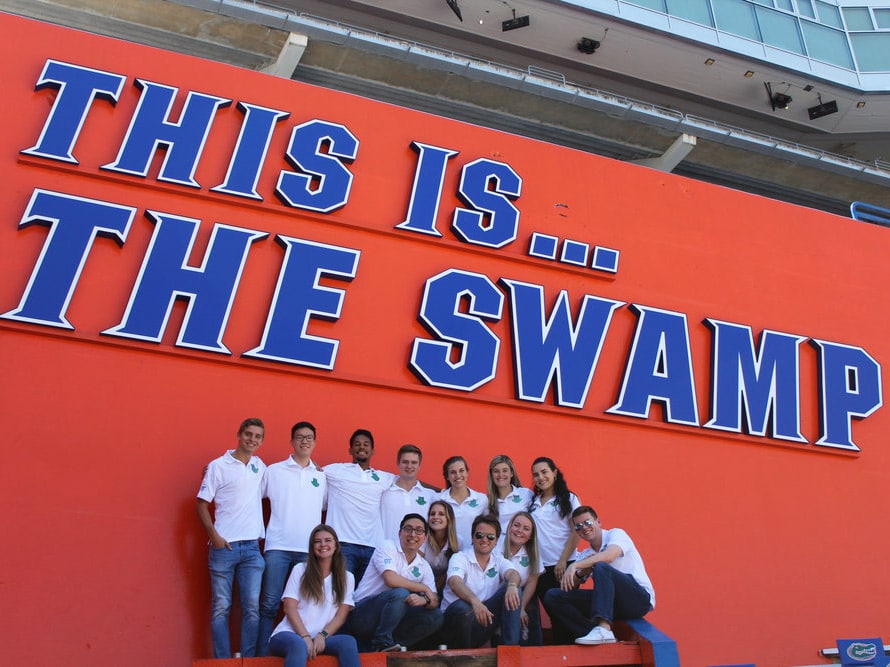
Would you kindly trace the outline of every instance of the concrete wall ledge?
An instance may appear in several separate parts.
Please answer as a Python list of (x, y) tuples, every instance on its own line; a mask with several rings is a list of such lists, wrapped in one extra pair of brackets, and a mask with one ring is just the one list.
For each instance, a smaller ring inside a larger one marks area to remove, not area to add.
[[(620, 641), (616, 643), (596, 646), (561, 645), (555, 646), (531, 647), (503, 646), (485, 649), (434, 651), (414, 651), (394, 653), (366, 653), (361, 655), (361, 667), (551, 667), (558, 664), (563, 667), (634, 666), (650, 666), (655, 667), (654, 663), (643, 662), (641, 647), (639, 641)], [(195, 660), (191, 667), (283, 667), (283, 658), (242, 658), (223, 660)], [(312, 667), (337, 667), (337, 660), (331, 656), (321, 656), (312, 662)]]
[[(680, 667), (676, 643), (648, 621), (642, 619), (615, 624), (619, 642), (597, 646), (578, 646), (574, 645), (522, 647), (518, 646), (444, 651), (409, 651), (398, 653), (365, 653), (361, 655), (362, 667), (550, 667), (557, 664), (563, 667), (631, 666), (650, 667)], [(191, 667), (281, 667), (285, 661), (280, 658), (235, 658), (227, 660), (194, 660)], [(337, 667), (337, 660), (332, 656), (321, 656), (312, 662), (313, 667)]]
[[(535, 647), (501, 646), (496, 648), (460, 650), (413, 651), (393, 653), (361, 653), (361, 667), (551, 667), (556, 664), (565, 667), (597, 667), (601, 666), (646, 667), (680, 667), (676, 642), (645, 619), (617, 622), (614, 629), (619, 642), (595, 646), (559, 645)], [(194, 660), (191, 667), (282, 667), (283, 659), (270, 657), (220, 660)], [(321, 656), (312, 662), (312, 667), (337, 667), (337, 660), (332, 656)]]

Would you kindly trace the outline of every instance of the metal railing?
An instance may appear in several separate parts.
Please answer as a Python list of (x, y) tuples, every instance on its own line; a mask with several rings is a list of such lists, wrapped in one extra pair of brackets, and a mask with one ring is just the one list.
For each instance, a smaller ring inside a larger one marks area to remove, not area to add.
[(304, 31), (338, 42), (358, 42), (355, 47), (388, 54), (398, 59), (421, 60), (429, 67), (444, 68), (479, 79), (496, 80), (505, 87), (518, 88), (637, 121), (764, 154), (770, 154), (802, 164), (883, 185), (890, 185), (890, 162), (879, 160), (865, 161), (764, 134), (576, 83), (568, 82), (563, 74), (531, 65), (523, 69), (467, 55), (435, 45), (381, 33), (374, 30), (302, 12), (296, 13), (266, 0), (175, 0), (180, 3), (235, 17), (246, 18), (245, 11), (254, 11), (253, 20), (264, 25), (292, 31)]
[(890, 209), (884, 208), (864, 202), (855, 201), (851, 204), (850, 211), (853, 219), (872, 223), (890, 227)]

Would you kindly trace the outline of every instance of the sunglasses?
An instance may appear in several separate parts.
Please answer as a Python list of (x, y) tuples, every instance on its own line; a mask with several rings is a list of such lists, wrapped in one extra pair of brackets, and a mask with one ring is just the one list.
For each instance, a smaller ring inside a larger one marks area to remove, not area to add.
[(574, 524), (574, 529), (579, 532), (585, 527), (593, 527), (595, 524), (593, 520), (588, 519), (581, 522)]
[(484, 539), (489, 541), (493, 541), (497, 539), (497, 536), (493, 533), (488, 533), (476, 532), (474, 535), (474, 539), (478, 540), (482, 540)]

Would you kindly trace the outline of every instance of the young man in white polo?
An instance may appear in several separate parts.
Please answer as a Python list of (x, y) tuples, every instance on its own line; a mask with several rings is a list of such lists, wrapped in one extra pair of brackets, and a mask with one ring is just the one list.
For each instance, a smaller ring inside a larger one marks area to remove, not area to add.
[(488, 641), (494, 641), (496, 632), (500, 628), (500, 644), (518, 646), (520, 638), (521, 592), (519, 588), (520, 576), (510, 560), (505, 559), (496, 548), (500, 531), (498, 518), (483, 514), (474, 519), (471, 530), (472, 543), (469, 548), (452, 556), (448, 567), (442, 605), (445, 619), (442, 632), (450, 648), (478, 648)]
[(291, 428), (291, 442), (292, 454), (283, 461), (269, 465), (263, 479), (263, 496), (270, 501), (271, 512), (266, 532), (264, 555), (266, 565), (263, 577), (257, 656), (268, 655), (268, 642), (275, 625), (283, 591), (293, 565), (307, 561), (310, 535), (314, 527), (321, 523), (326, 490), (326, 474), (310, 459), (316, 446), (316, 428), (309, 421), (299, 421)]
[(359, 641), (359, 650), (384, 651), (399, 650), (404, 647), (412, 650), (441, 627), (443, 619), (440, 611), (434, 576), (431, 568), (419, 552), (426, 539), (428, 528), (425, 518), (416, 512), (403, 516), (398, 532), (398, 541), (385, 540), (375, 551), (361, 583), (354, 594), (356, 604), (347, 621), (347, 631)]
[[(237, 580), (240, 593), (242, 615), (240, 651), (245, 658), (255, 656), (259, 618), (259, 600), (264, 564), (258, 541), (264, 537), (261, 486), (266, 466), (255, 453), (263, 442), (264, 426), (260, 419), (248, 418), (239, 426), (237, 447), (207, 465), (196, 503), (196, 512), (210, 540), (209, 564), (212, 598), (211, 629), (215, 658), (230, 658), (229, 616), (232, 604), (233, 581)], [(210, 502), (214, 505), (214, 519), (210, 512)]]
[[(620, 528), (604, 530), (596, 513), (591, 506), (581, 505), (572, 512), (575, 531), (590, 545), (566, 570), (562, 578), (560, 588), (551, 589), (545, 594), (544, 605), (553, 623), (555, 635), (558, 629), (576, 638), (575, 643), (589, 645), (616, 642), (612, 628), (613, 621), (641, 618), (655, 607), (655, 594), (640, 554), (628, 534)], [(594, 585), (593, 590), (581, 589), (577, 587), (592, 575)]]
[(357, 429), (350, 438), (349, 451), (352, 463), (332, 463), (324, 467), (328, 488), (326, 523), (336, 530), (348, 570), (354, 574), (356, 586), (358, 586), (375, 549), (383, 540), (380, 506), (381, 496), (394, 479), (394, 474), (371, 468), (371, 459), (374, 454), (374, 438), (368, 429)]
[(428, 512), (428, 506), (439, 492), (426, 486), (418, 480), (422, 457), (420, 448), (412, 444), (405, 444), (397, 451), (397, 466), (399, 474), (381, 496), (380, 508), (384, 540), (398, 541), (400, 528), (403, 517), (410, 513), (417, 513), (426, 516)]

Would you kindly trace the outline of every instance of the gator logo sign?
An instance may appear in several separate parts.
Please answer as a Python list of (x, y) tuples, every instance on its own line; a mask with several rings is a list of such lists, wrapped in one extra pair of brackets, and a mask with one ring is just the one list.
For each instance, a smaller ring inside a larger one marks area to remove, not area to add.
[(854, 641), (846, 649), (846, 655), (851, 659), (858, 662), (872, 662), (877, 656), (877, 646), (872, 643), (868, 643), (860, 641)]

